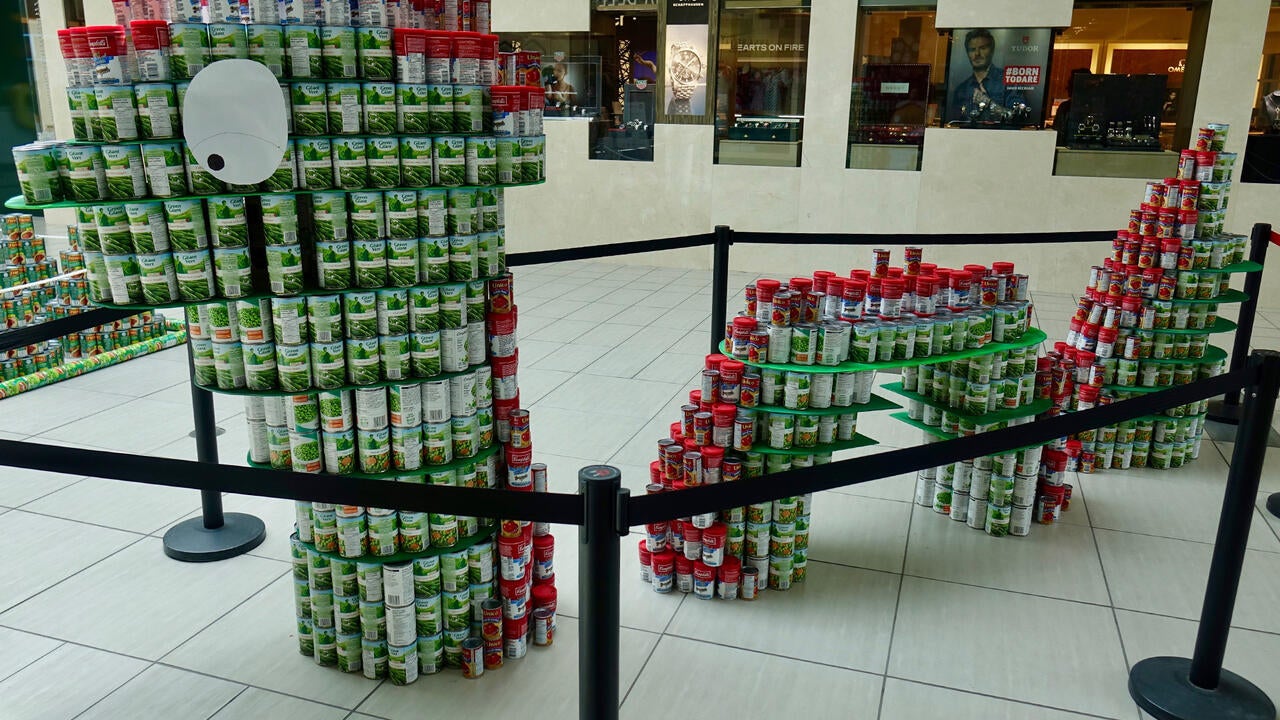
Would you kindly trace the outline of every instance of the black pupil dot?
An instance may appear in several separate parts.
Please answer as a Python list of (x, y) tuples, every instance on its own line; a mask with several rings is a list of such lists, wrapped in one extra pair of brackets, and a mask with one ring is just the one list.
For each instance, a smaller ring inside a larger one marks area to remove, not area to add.
[(209, 168), (213, 170), (220, 170), (224, 168), (225, 162), (221, 155), (213, 154), (208, 157), (207, 163)]

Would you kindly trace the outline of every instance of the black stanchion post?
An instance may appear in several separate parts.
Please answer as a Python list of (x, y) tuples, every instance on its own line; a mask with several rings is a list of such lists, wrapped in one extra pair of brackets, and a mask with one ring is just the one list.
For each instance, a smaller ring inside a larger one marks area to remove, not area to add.
[(1227, 482), (1193, 658), (1153, 657), (1136, 663), (1129, 674), (1130, 694), (1142, 709), (1159, 720), (1202, 720), (1210, 718), (1231, 718), (1237, 720), (1276, 720), (1275, 706), (1260, 688), (1222, 667), (1234, 605), (1245, 556), (1246, 545), (1280, 381), (1280, 352), (1262, 350), (1251, 355), (1250, 363), (1260, 368), (1259, 380), (1246, 388), (1246, 395)]
[[(263, 542), (266, 532), (264, 523), (257, 517), (241, 513), (224, 514), (221, 495), (219, 491), (201, 490), (202, 515), (179, 523), (168, 530), (163, 537), (163, 546), (166, 555), (177, 560), (189, 562), (210, 562), (238, 556), (255, 548)], [(212, 393), (197, 386), (192, 381), (191, 390), (198, 462), (218, 464), (216, 417)], [(194, 379), (194, 362), (188, 345), (190, 370)]]
[(727, 318), (727, 300), (730, 257), (730, 248), (732, 244), (733, 231), (729, 226), (719, 225), (715, 228), (711, 325), (710, 353), (719, 353), (719, 341), (723, 337)]
[[(1263, 269), (1246, 274), (1244, 291), (1250, 298), (1240, 305), (1229, 370), (1234, 371), (1243, 367), (1248, 360), (1253, 327), (1261, 290)], [(1240, 393), (1236, 391), (1225, 395), (1222, 400), (1215, 400), (1209, 404), (1208, 419), (1229, 424), (1239, 424), (1241, 416)], [(1265, 259), (1271, 236), (1271, 224), (1259, 223), (1254, 225), (1251, 235), (1249, 260), (1261, 265), (1265, 263)]]
[(583, 467), (579, 473), (579, 490), (584, 502), (584, 523), (580, 530), (579, 587), (581, 607), (579, 625), (579, 720), (617, 720), (619, 707), (620, 593), (620, 537), (628, 533), (625, 512), (628, 491), (622, 488), (619, 469), (604, 464)]

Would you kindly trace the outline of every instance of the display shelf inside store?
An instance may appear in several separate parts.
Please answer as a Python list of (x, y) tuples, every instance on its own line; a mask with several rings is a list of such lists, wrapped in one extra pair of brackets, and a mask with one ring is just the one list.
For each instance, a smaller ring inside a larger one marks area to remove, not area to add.
[(148, 202), (187, 201), (286, 194), (299, 195), (340, 192), (348, 194), (355, 193), (433, 190), (464, 190), (501, 189), (534, 186), (544, 184), (545, 180), (528, 182), (488, 185), (471, 185), (452, 187), (437, 186), (421, 187), (345, 189), (339, 188), (319, 189), (293, 189), (274, 191), (253, 191), (167, 197), (152, 197), (121, 199), (107, 199), (88, 201), (64, 201), (42, 204), (28, 204), (22, 195), (12, 197), (5, 202), (5, 207), (12, 210), (27, 211), (40, 211), (52, 209), (88, 207)]
[(96, 306), (110, 309), (143, 310), (178, 309), (215, 303), (224, 303), (238, 301), (252, 301), (266, 299), (270, 300), (330, 295), (344, 295), (358, 293), (377, 292), (383, 290), (411, 290), (415, 288), (432, 287), (436, 288), (472, 282), (489, 282), (502, 276), (485, 276), (469, 280), (460, 280), (437, 283), (416, 283), (411, 286), (385, 286), (370, 288), (356, 287), (340, 289), (307, 289), (288, 295), (280, 295), (267, 292), (256, 292), (240, 297), (232, 298), (216, 297), (204, 300), (177, 302), (158, 305), (130, 304), (119, 304), (103, 301), (92, 303)]
[(1251, 261), (1244, 261), (1219, 268), (1197, 268), (1192, 270), (1197, 273), (1224, 274), (1229, 274), (1255, 272), (1263, 270), (1263, 265), (1259, 263)]
[(1240, 290), (1230, 289), (1212, 298), (1200, 299), (1202, 298), (1175, 298), (1171, 300), (1175, 304), (1223, 304), (1242, 303), (1249, 300), (1249, 296)]
[(488, 366), (488, 362), (476, 364), (463, 371), (444, 373), (428, 377), (410, 377), (394, 380), (385, 380), (367, 384), (347, 384), (330, 388), (319, 388), (313, 387), (294, 391), (278, 389), (270, 390), (257, 390), (245, 388), (226, 389), (215, 386), (208, 386), (197, 383), (192, 378), (192, 383), (200, 389), (219, 394), (255, 397), (290, 397), (296, 395), (378, 388), (440, 381), (471, 374), (482, 367)]
[(460, 538), (458, 543), (447, 547), (432, 547), (419, 552), (398, 552), (392, 555), (365, 555), (357, 557), (346, 557), (334, 552), (319, 551), (314, 544), (303, 541), (299, 541), (308, 550), (331, 559), (349, 563), (351, 562), (389, 564), (410, 562), (416, 559), (433, 557), (466, 550), (472, 546), (492, 538), (495, 532), (495, 528), (482, 528), (478, 533)]
[[(436, 465), (424, 465), (417, 469), (411, 470), (389, 470), (385, 472), (373, 474), (356, 472), (339, 474), (326, 473), (340, 477), (373, 480), (392, 480), (406, 476), (421, 475), (432, 472), (453, 470), (485, 460), (489, 457), (495, 455), (502, 446), (495, 441), (490, 447), (480, 449), (474, 456), (467, 458), (455, 458), (448, 463)], [(273, 469), (269, 463), (256, 463), (246, 454), (246, 461), (250, 467), (261, 469)]]
[[(920, 429), (933, 436), (943, 440), (951, 440), (962, 436), (949, 432), (939, 427), (931, 426), (926, 424), (921, 421), (910, 418), (909, 413), (905, 411), (890, 414), (890, 417), (897, 420)], [(1013, 448), (1002, 452), (1016, 452), (1028, 449), (1042, 447), (1045, 443), (1037, 443), (1037, 444)]]
[(1226, 360), (1228, 351), (1216, 346), (1211, 345), (1206, 348), (1204, 356), (1200, 358), (1140, 358), (1139, 363), (1170, 364), (1192, 364), (1197, 365), (1210, 364)]
[(1123, 393), (1125, 392), (1137, 394), (1149, 394), (1172, 389), (1180, 386), (1164, 386), (1154, 387), (1132, 386), (1124, 386), (1112, 384), (1104, 384), (1102, 387), (1103, 390), (1114, 393)]
[(1214, 323), (1210, 326), (1198, 329), (1186, 328), (1168, 328), (1138, 329), (1137, 332), (1144, 334), (1163, 333), (1179, 335), (1213, 334), (1230, 332), (1237, 329), (1237, 323), (1226, 318), (1218, 317)]
[(776, 449), (761, 445), (753, 446), (751, 451), (766, 455), (778, 455), (801, 456), (829, 453), (869, 446), (877, 445), (878, 441), (860, 434), (855, 434), (851, 440), (822, 444), (811, 447), (795, 447), (788, 449)]
[[(898, 359), (876, 362), (864, 362), (848, 361), (837, 366), (765, 363), (737, 359), (752, 367), (775, 370), (814, 373), (836, 373), (891, 369), (903, 367), (913, 367), (981, 356), (1038, 345), (1047, 339), (1047, 335), (1037, 328), (1029, 328), (1021, 339), (1015, 342), (991, 342), (980, 348), (969, 349), (937, 355), (907, 359)], [(719, 350), (728, 357), (733, 358), (730, 347), (722, 339)]]
[[(400, 140), (405, 138), (418, 139), (432, 139), (448, 137), (495, 137), (492, 132), (478, 131), (460, 131), (443, 133), (396, 133), (383, 135), (366, 133), (306, 135), (295, 132), (288, 134), (288, 140), (346, 140), (361, 139), (365, 140), (390, 139)], [(168, 138), (143, 138), (111, 141), (105, 140), (85, 140), (77, 139), (58, 141), (64, 144), (78, 146), (92, 146), (181, 143), (186, 145), (184, 137), (170, 137)], [(335, 80), (321, 79), (314, 82), (321, 83), (332, 82), (346, 84), (351, 80)]]
[(759, 405), (750, 409), (761, 412), (780, 414), (815, 416), (824, 416), (848, 414), (854, 414), (902, 408), (899, 404), (873, 393), (868, 403), (862, 404), (854, 404), (844, 407), (791, 409), (779, 406), (765, 405)]
[(952, 408), (946, 403), (935, 400), (928, 396), (905, 390), (900, 382), (883, 385), (884, 389), (900, 394), (908, 398), (952, 414), (961, 419), (981, 424), (991, 424), (1019, 418), (1037, 415), (1047, 411), (1053, 404), (1049, 398), (1035, 400), (1031, 404), (1009, 409), (1003, 408), (983, 414), (971, 414)]

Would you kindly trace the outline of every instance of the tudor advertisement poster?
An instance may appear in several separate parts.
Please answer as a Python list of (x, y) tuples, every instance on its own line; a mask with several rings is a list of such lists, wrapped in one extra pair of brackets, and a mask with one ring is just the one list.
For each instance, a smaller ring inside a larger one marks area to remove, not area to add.
[(701, 116), (707, 112), (707, 99), (709, 16), (708, 0), (667, 0), (666, 46), (661, 69), (665, 83), (666, 115)]
[(1047, 28), (1021, 28), (1005, 29), (972, 28), (953, 30), (948, 70), (946, 121), (959, 126), (1023, 126), (1042, 123), (1045, 87), (1048, 80), (1048, 61), (1052, 40), (1052, 30)]

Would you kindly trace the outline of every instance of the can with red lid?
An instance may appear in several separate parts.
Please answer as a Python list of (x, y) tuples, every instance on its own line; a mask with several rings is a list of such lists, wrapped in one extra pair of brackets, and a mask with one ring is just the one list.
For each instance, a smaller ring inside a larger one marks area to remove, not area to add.
[(452, 39), (449, 33), (436, 31), (427, 31), (425, 37), (425, 68), (426, 82), (430, 84), (447, 84), (451, 82), (452, 62)]
[(1200, 182), (1211, 182), (1213, 179), (1213, 170), (1217, 157), (1217, 153), (1210, 151), (1201, 151), (1197, 149), (1195, 160), (1196, 164), (1194, 179)]
[(725, 525), (717, 522), (706, 528), (702, 532), (702, 562), (711, 567), (718, 567), (722, 565), (725, 559), (725, 547), (727, 535), (727, 529)]
[(512, 449), (531, 449), (531, 431), (529, 411), (521, 409), (511, 410), (509, 423), (510, 427), (510, 439), (509, 444)]
[(125, 29), (121, 26), (89, 26), (85, 28), (88, 47), (92, 64), (92, 79), (94, 85), (121, 85), (130, 82), (127, 59), (128, 51), (125, 35)]
[(137, 20), (130, 23), (131, 32), (134, 46), (138, 77), (139, 82), (155, 82), (166, 81), (170, 79), (169, 47), (170, 39), (168, 23), (162, 20)]
[(554, 580), (554, 536), (548, 535), (535, 536), (533, 540), (533, 576), (536, 583)]
[(520, 132), (520, 114), (523, 109), (524, 95), (524, 88), (517, 86), (502, 86), (494, 85), (490, 90), (493, 126), (493, 135), (500, 137), (517, 137)]
[(737, 599), (742, 576), (742, 563), (737, 557), (729, 556), (724, 559), (724, 563), (720, 567), (718, 573), (718, 594), (721, 599), (730, 600)]
[(504, 653), (506, 658), (517, 659), (524, 657), (527, 653), (527, 639), (529, 623), (529, 617), (525, 615), (517, 619), (509, 619), (504, 624)]
[(693, 562), (693, 593), (698, 599), (709, 600), (714, 598), (715, 591), (716, 569), (699, 560)]
[(483, 37), (479, 33), (471, 32), (461, 32), (451, 34), (452, 48), (451, 73), (451, 83), (459, 85), (479, 85), (481, 80), (480, 67), (480, 59), (482, 54), (486, 54)]
[(718, 447), (713, 446), (702, 449), (703, 461), (703, 475), (704, 483), (709, 484), (716, 484), (722, 481), (721, 475), (722, 467), (724, 461), (725, 449)]
[(731, 447), (736, 407), (728, 403), (717, 403), (713, 405), (711, 442), (707, 444), (722, 448)]
[(427, 83), (426, 60), (427, 31), (408, 28), (394, 28), (393, 33), (393, 50), (397, 82), (411, 84), (423, 84)]
[(1179, 184), (1180, 190), (1180, 198), (1179, 209), (1184, 210), (1197, 210), (1200, 191), (1200, 183), (1193, 179), (1190, 178), (1181, 180)]
[(540, 608), (533, 611), (533, 641), (536, 646), (549, 646), (553, 644), (555, 632), (555, 611), (547, 608)]
[(480, 85), (495, 86), (499, 81), (498, 61), (500, 40), (497, 35), (490, 34), (488, 29), (473, 28), (481, 35), (481, 41), (479, 61), (480, 67)]
[(676, 555), (672, 550), (668, 549), (658, 552), (651, 553), (651, 577), (654, 590), (659, 593), (670, 593), (674, 585), (675, 561)]
[(499, 537), (498, 542), (500, 576), (503, 580), (512, 582), (524, 581), (528, 570), (525, 560), (524, 551), (525, 544), (522, 533), (520, 537)]

